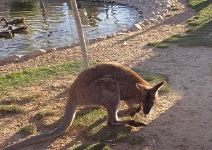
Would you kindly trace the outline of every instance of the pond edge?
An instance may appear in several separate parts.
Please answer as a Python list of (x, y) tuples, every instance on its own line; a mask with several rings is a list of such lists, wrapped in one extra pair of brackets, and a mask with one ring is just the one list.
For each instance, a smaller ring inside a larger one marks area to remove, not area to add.
[[(142, 12), (143, 16), (143, 20), (139, 21), (138, 23), (134, 24), (129, 28), (125, 30), (121, 30), (120, 32), (113, 33), (106, 36), (104, 36), (96, 38), (91, 39), (87, 41), (87, 44), (91, 44), (102, 41), (106, 39), (107, 39), (126, 34), (130, 32), (135, 32), (139, 31), (146, 30), (151, 27), (157, 26), (158, 25), (164, 20), (165, 20), (171, 10), (171, 8), (175, 6), (176, 2), (176, 0), (159, 0), (161, 1), (153, 0), (112, 0), (114, 1), (108, 0), (102, 0), (102, 2), (115, 2), (116, 4), (127, 5), (135, 8), (140, 12)], [(44, 50), (45, 49), (40, 49), (33, 51), (27, 53), (23, 55), (17, 55), (17, 54), (9, 56), (0, 60), (0, 66), (2, 66), (11, 63), (17, 63), (29, 60), (42, 55), (56, 51), (67, 50), (65, 49), (73, 48), (80, 45), (78, 44), (80, 43), (74, 43), (72, 44), (67, 46), (56, 48), (52, 48)]]

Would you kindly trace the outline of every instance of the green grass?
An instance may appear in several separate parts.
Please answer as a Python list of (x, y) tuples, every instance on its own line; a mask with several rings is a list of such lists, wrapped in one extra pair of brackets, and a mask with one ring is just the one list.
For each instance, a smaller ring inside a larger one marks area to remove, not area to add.
[(37, 100), (36, 99), (41, 97), (43, 95), (39, 94), (33, 94), (33, 95), (18, 97), (13, 97), (9, 96), (5, 97), (0, 100), (0, 104), (7, 105), (15, 104), (22, 105), (32, 102), (33, 100)]
[[(78, 112), (75, 120), (74, 121), (72, 127), (71, 125), (71, 130), (78, 129), (80, 128), (81, 134), (79, 138), (86, 141), (93, 142), (99, 142), (103, 143), (110, 142), (126, 142), (130, 144), (141, 144), (144, 140), (145, 139), (141, 136), (134, 135), (131, 131), (132, 127), (128, 126), (126, 126), (108, 127), (106, 123), (107, 113), (103, 109), (92, 108), (88, 109), (82, 110)], [(85, 144), (84, 144), (79, 147), (84, 148)]]
[(20, 98), (22, 100), (20, 101), (26, 102), (30, 102), (36, 100), (41, 97), (42, 97), (42, 94), (38, 93), (36, 94), (24, 96)]
[(27, 125), (24, 127), (20, 129), (20, 133), (24, 135), (31, 135), (35, 133), (36, 131), (36, 126), (34, 124), (30, 124), (28, 125)]
[(167, 43), (176, 43), (181, 46), (186, 47), (201, 46), (212, 47), (212, 3), (210, 3), (205, 0), (189, 0), (189, 6), (196, 10), (198, 13), (198, 15), (191, 18), (187, 20), (187, 22), (190, 27), (184, 34), (177, 34), (170, 37), (160, 42), (158, 42), (148, 43), (147, 46), (153, 46), (159, 48), (168, 48)]
[(27, 69), (21, 72), (15, 72), (4, 76), (0, 76), (0, 95), (3, 95), (6, 91), (15, 89), (15, 88), (23, 86), (27, 86), (44, 82), (45, 79), (49, 79), (56, 76), (64, 75), (68, 74), (75, 75), (80, 72), (83, 68), (83, 64), (78, 61), (71, 61), (71, 62), (55, 65), (53, 65), (45, 67), (40, 67), (31, 69)]
[(23, 107), (22, 107), (18, 105), (0, 105), (0, 114), (4, 114), (2, 115), (9, 114), (19, 114), (24, 112), (24, 111)]
[(164, 43), (158, 43), (160, 44), (156, 45), (156, 48), (168, 48), (168, 45)]
[(46, 117), (53, 116), (54, 116), (54, 112), (50, 110), (43, 110), (39, 111), (35, 116), (37, 119), (42, 119)]
[(169, 38), (162, 41), (162, 43), (169, 43), (174, 42), (180, 39), (183, 35), (181, 34), (177, 34), (173, 35)]
[(123, 142), (128, 143), (133, 145), (140, 144), (144, 141), (144, 138), (141, 136), (134, 135), (131, 131), (132, 129), (132, 127), (128, 126), (119, 126), (109, 127), (104, 124), (102, 124), (97, 126), (96, 126), (90, 130), (85, 134), (84, 138), (89, 141), (93, 141), (110, 142)]
[(111, 150), (111, 149), (108, 144), (103, 143), (99, 143), (89, 144), (85, 143), (87, 144), (76, 144), (70, 148), (66, 149), (69, 150)]
[[(132, 128), (128, 126), (122, 127), (107, 127), (106, 120), (107, 115), (106, 111), (100, 108), (98, 109), (94, 109), (90, 108), (83, 111), (78, 112), (76, 117), (71, 128), (76, 128), (78, 131), (79, 127), (82, 134), (82, 139), (93, 142), (99, 142), (104, 143), (109, 141), (118, 142), (126, 142), (132, 144), (141, 144), (144, 139), (143, 137), (134, 135), (131, 131)], [(72, 74), (77, 75), (82, 69), (82, 64), (78, 62), (71, 62), (63, 64), (57, 65), (32, 69), (27, 69), (22, 72), (18, 72), (3, 76), (0, 77), (1, 89), (5, 90), (10, 89), (16, 87), (21, 87), (39, 83), (45, 79), (55, 77), (59, 75)], [(137, 69), (133, 69), (137, 72), (142, 75), (145, 79), (153, 84), (155, 84), (166, 79), (162, 75), (151, 73)], [(29, 125), (22, 128), (20, 132), (24, 134), (33, 134), (35, 131), (35, 125)], [(44, 110), (39, 112), (34, 116), (36, 116), (41, 119), (55, 114), (51, 111)], [(21, 99), (30, 100), (37, 99), (41, 95), (33, 95), (31, 96), (25, 96)], [(9, 109), (5, 109), (7, 113), (10, 112), (20, 111), (17, 106), (15, 108), (12, 104), (13, 107)], [(102, 144), (98, 144), (96, 145), (90, 145), (86, 148), (90, 149), (100, 148)], [(106, 147), (102, 147), (107, 150), (107, 145)]]
[(91, 108), (89, 109), (84, 110), (86, 111), (78, 112), (78, 113), (73, 124), (73, 126), (78, 126), (87, 127), (92, 124), (92, 123), (96, 121), (104, 118), (105, 116), (106, 118), (107, 113), (106, 115), (106, 111), (104, 111), (101, 109), (95, 109)]
[[(48, 79), (62, 75), (76, 75), (81, 71), (83, 70), (83, 64), (78, 61), (71, 61), (71, 62), (55, 65), (53, 65), (45, 67), (40, 67), (31, 69), (27, 69), (21, 72), (15, 72), (4, 76), (0, 76), (0, 94), (3, 95), (8, 91), (12, 90), (18, 87), (28, 86), (41, 83), (44, 82), (45, 79)], [(23, 99), (28, 100), (33, 100), (40, 97), (40, 94), (36, 95), (28, 96), (23, 97)], [(45, 81), (46, 82), (49, 80)]]
[[(98, 143), (96, 144), (88, 144), (84, 143), (80, 146), (78, 148), (87, 149), (110, 149), (108, 145), (103, 144), (111, 141), (116, 142), (125, 142), (131, 144), (141, 144), (144, 140), (143, 136), (138, 136), (131, 132), (132, 127), (128, 126), (120, 127), (108, 127), (106, 123), (107, 114), (105, 110), (101, 108), (95, 109), (90, 108), (82, 111), (77, 112), (77, 115), (70, 130), (79, 130), (81, 134), (80, 133), (80, 138), (86, 141), (93, 143)], [(82, 64), (78, 62), (71, 62), (63, 64), (55, 65), (45, 67), (41, 67), (33, 69), (27, 69), (21, 72), (18, 72), (3, 76), (0, 77), (1, 86), (0, 86), (2, 90), (12, 89), (17, 87), (21, 87), (35, 84), (39, 84), (41, 82), (45, 79), (53, 78), (59, 75), (63, 75), (70, 74), (77, 75), (82, 69)], [(134, 68), (135, 71), (143, 76), (145, 79), (153, 84), (156, 84), (161, 81), (166, 81), (165, 85), (161, 91), (167, 92), (168, 86), (166, 78), (162, 75), (148, 72), (147, 71), (143, 71), (137, 68)], [(35, 125), (31, 124), (21, 128), (20, 132), (26, 135), (32, 134), (36, 131)], [(43, 110), (34, 115), (41, 119), (49, 116), (53, 116), (55, 113), (48, 110)], [(9, 109), (3, 109), (6, 113), (11, 112), (21, 112), (16, 105), (10, 105), (13, 107)], [(29, 100), (33, 100), (38, 98), (41, 96), (36, 94), (37, 95), (25, 96), (21, 99)]]
[(145, 80), (149, 82), (153, 85), (154, 85), (162, 81), (165, 81), (165, 83), (162, 87), (159, 92), (159, 94), (164, 94), (170, 91), (170, 84), (168, 82), (167, 76), (166, 78), (164, 75), (156, 73), (152, 73), (148, 71), (144, 71), (138, 68), (133, 68), (134, 72), (135, 71), (142, 76)]
[(168, 45), (164, 43), (160, 42), (151, 42), (146, 45), (148, 46), (153, 46), (157, 48), (168, 48)]
[[(71, 127), (73, 131), (73, 127), (74, 128), (78, 129), (79, 127), (82, 133), (80, 139), (83, 139), (87, 141), (94, 142), (99, 142), (103, 143), (108, 142), (123, 142), (128, 143), (133, 145), (138, 144), (142, 144), (143, 140), (144, 142), (144, 137), (137, 135), (136, 135), (131, 132), (132, 128), (132, 127), (128, 126), (108, 127), (106, 123), (107, 114), (105, 110), (101, 109), (95, 109), (92, 108), (81, 111), (78, 112), (75, 120), (74, 121), (72, 126)], [(163, 75), (159, 74), (151, 73), (147, 71), (140, 70), (139, 68), (133, 68), (133, 70), (140, 74), (140, 75), (144, 77), (144, 79), (154, 85), (162, 81), (165, 81), (165, 84), (159, 92), (161, 93), (159, 94), (166, 93), (170, 90), (170, 85), (168, 84), (168, 80)], [(80, 148), (84, 149), (86, 145), (87, 144), (82, 144), (76, 149)]]
[(212, 3), (210, 3), (205, 0), (189, 0), (189, 6), (196, 10), (198, 13), (198, 15), (191, 18), (187, 20), (187, 22), (190, 27), (190, 28), (183, 36), (175, 37), (175, 35), (161, 42), (162, 43), (176, 43), (181, 46), (187, 47), (200, 46), (212, 47)]
[(203, 9), (209, 5), (207, 4), (211, 3), (209, 1), (211, 0), (206, 1), (208, 0), (190, 0), (188, 1), (189, 5), (188, 3), (189, 7), (190, 7), (198, 11), (202, 10)]
[(156, 46), (160, 43), (158, 42), (151, 42), (146, 44), (148, 45), (146, 46)]

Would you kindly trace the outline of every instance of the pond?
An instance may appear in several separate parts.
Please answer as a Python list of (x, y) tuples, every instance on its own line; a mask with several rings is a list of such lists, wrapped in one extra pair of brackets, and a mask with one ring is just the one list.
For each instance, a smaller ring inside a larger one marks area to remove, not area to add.
[[(19, 17), (24, 17), (29, 30), (27, 33), (21, 34), (16, 34), (12, 39), (6, 39), (0, 38), (0, 59), (14, 54), (22, 54), (31, 51), (39, 49), (43, 49), (63, 47), (77, 42), (78, 40), (73, 12), (69, 8), (69, 4), (64, 0), (43, 0), (41, 4), (40, 0), (0, 0), (0, 16), (7, 18), (9, 20)], [(81, 17), (86, 38), (86, 40), (110, 34), (128, 28), (139, 20), (142, 16), (134, 8), (122, 5), (118, 5), (113, 3), (88, 3), (84, 1), (77, 1), (80, 12)], [(3, 28), (4, 23), (3, 20), (0, 24), (0, 31), (6, 30), (8, 27)]]

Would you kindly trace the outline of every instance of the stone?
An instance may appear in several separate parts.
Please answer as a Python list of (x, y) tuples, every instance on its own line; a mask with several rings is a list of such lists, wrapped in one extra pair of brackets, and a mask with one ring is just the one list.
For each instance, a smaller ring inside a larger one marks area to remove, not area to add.
[(70, 48), (70, 46), (62, 46), (64, 47), (60, 47), (55, 50), (60, 51), (65, 50)]
[(138, 31), (142, 29), (140, 25), (139, 24), (135, 24), (128, 30), (133, 32), (135, 31)]
[(117, 36), (126, 35), (126, 30), (124, 34), (124, 32), (117, 33)]
[(146, 26), (143, 24), (141, 24), (141, 27), (145, 28)]
[(171, 5), (167, 4), (166, 7), (168, 10), (171, 10), (172, 6), (171, 8)]
[(111, 35), (112, 37), (116, 37), (116, 33), (112, 33)]
[(104, 37), (99, 37), (95, 39), (98, 41), (102, 41), (106, 38)]
[(70, 48), (72, 48), (76, 47), (76, 44), (74, 43), (70, 45), (69, 44)]
[(164, 17), (169, 11), (167, 10), (169, 9), (164, 9), (163, 12)]
[(156, 16), (156, 13), (154, 12), (151, 13), (153, 14), (151, 15)]
[(47, 50), (46, 49), (46, 53), (48, 53), (53, 52), (57, 50), (56, 48), (52, 48)]
[(157, 20), (164, 20), (163, 16), (159, 15), (157, 15)]
[(21, 59), (23, 61), (31, 59), (41, 55), (46, 54), (46, 50), (40, 49), (38, 50), (36, 50), (28, 53), (24, 55)]
[(124, 42), (123, 45), (127, 45), (127, 42)]
[(149, 20), (145, 19), (144, 19), (142, 24), (146, 26), (147, 25), (151, 24), (151, 22)]
[(95, 39), (91, 39), (89, 40), (89, 44), (92, 44), (98, 41), (97, 40), (95, 37)]
[(123, 29), (119, 32), (123, 33), (126, 33), (127, 29)]
[(23, 55), (11, 55), (13, 56), (9, 56), (1, 60), (0, 59), (0, 63), (3, 65), (4, 64), (15, 62), (19, 62), (21, 58)]

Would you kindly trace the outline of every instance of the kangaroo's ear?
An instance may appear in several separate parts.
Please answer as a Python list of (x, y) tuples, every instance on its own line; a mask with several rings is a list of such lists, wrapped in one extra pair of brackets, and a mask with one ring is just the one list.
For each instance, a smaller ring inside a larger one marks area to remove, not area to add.
[(155, 93), (161, 88), (164, 83), (164, 81), (161, 82), (154, 86), (151, 90), (152, 91)]
[(147, 86), (137, 83), (136, 82), (136, 86), (139, 91), (146, 91), (150, 89), (150, 88), (147, 87)]

